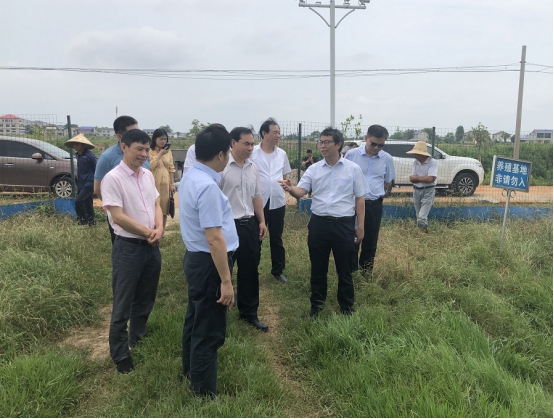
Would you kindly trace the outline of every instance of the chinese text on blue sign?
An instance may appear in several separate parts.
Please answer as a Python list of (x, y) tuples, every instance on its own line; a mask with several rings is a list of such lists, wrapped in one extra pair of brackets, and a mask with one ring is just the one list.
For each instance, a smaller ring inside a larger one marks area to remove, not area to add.
[(506, 189), (528, 192), (531, 172), (531, 162), (524, 161), (501, 157), (495, 156), (494, 155), (491, 179), (491, 186)]

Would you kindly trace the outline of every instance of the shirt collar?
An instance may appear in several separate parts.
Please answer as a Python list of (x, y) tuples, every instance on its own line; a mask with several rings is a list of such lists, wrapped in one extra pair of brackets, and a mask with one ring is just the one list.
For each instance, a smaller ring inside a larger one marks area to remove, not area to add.
[[(122, 159), (119, 164), (124, 172), (128, 175), (131, 176), (131, 175), (135, 175), (135, 173)], [(138, 174), (140, 175), (144, 173), (145, 169), (142, 167), (140, 167), (139, 170)]]
[(197, 161), (193, 164), (193, 168), (199, 169), (200, 170), (207, 174), (212, 178), (213, 178), (215, 182), (219, 184), (221, 180), (221, 176), (219, 174), (209, 167)]
[[(240, 167), (234, 158), (235, 157), (231, 154), (233, 153), (231, 151), (229, 154), (229, 166), (231, 163), (235, 163), (235, 164)], [(249, 157), (245, 160), (244, 167), (251, 165), (252, 163)]]
[(366, 151), (366, 146), (364, 145), (363, 147), (359, 147), (357, 148), (362, 148), (361, 155), (366, 155), (371, 158), (378, 157), (380, 158), (382, 155), (383, 151), (382, 149), (378, 151), (378, 153), (374, 156), (369, 156)]
[(415, 159), (415, 160), (417, 164), (422, 165), (429, 163), (429, 162), (431, 158), (432, 157), (427, 157), (427, 158), (422, 164), (419, 160)]
[[(322, 160), (325, 162), (322, 164), (332, 168), (333, 167), (337, 166), (339, 164), (344, 164), (344, 160), (345, 160), (341, 155), (339, 159), (337, 162), (334, 166), (330, 166), (327, 162), (325, 158)], [(314, 164), (316, 164), (315, 162)]]

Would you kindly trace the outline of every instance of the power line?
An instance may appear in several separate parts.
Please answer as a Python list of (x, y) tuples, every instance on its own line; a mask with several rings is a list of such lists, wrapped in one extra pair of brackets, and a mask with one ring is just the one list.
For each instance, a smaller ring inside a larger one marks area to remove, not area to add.
[[(319, 78), (329, 77), (328, 70), (220, 70), (200, 69), (196, 70), (190, 69), (116, 69), (65, 67), (41, 67), (3, 66), (0, 70), (9, 71), (52, 71), (113, 74), (146, 77), (153, 77), (179, 79), (204, 80), (229, 80), (242, 81), (298, 79)], [(453, 67), (402, 68), (365, 69), (336, 70), (336, 77), (361, 77), (394, 76), (431, 73), (486, 73), (519, 72), (518, 63), (477, 66)], [(528, 63), (528, 66), (538, 67), (535, 69), (526, 71), (530, 73), (552, 74), (552, 66)]]

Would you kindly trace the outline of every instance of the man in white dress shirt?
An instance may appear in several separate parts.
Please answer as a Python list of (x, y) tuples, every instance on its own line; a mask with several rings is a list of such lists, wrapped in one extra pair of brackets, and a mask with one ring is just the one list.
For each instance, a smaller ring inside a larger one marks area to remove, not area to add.
[(261, 177), (265, 221), (269, 232), (272, 265), (271, 274), (278, 280), (284, 283), (288, 280), (283, 273), (285, 266), (285, 249), (282, 241), (286, 204), (285, 193), (277, 181), (286, 179), (291, 170), (286, 152), (277, 146), (280, 139), (280, 127), (274, 119), (268, 118), (261, 126), (259, 132), (263, 142), (254, 147), (251, 159), (257, 166)]
[[(326, 128), (321, 134), (319, 144), (321, 153), (324, 159), (310, 166), (295, 188), (290, 180), (280, 181), (281, 186), (293, 196), (299, 199), (312, 189), (312, 214), (308, 227), (308, 243), (311, 266), (311, 310), (310, 315), (315, 318), (323, 308), (327, 295), (327, 277), (330, 252), (333, 252), (338, 278), (338, 287), (337, 298), (342, 314), (351, 315), (353, 311), (354, 291), (350, 261), (353, 254), (355, 242), (360, 242), (364, 236), (364, 220), (365, 212), (364, 195), (370, 191), (361, 169), (357, 164), (343, 158), (340, 153), (344, 143), (344, 137), (338, 129)], [(355, 217), (358, 217), (358, 228), (355, 228)]]
[(260, 176), (257, 167), (250, 159), (254, 145), (254, 139), (251, 129), (244, 127), (235, 127), (230, 133), (232, 140), (232, 147), (228, 163), (221, 175), (220, 187), (229, 200), (233, 212), (233, 216), (239, 240), (239, 248), (233, 253), (233, 263), (237, 263), (237, 304), (239, 312), (239, 318), (261, 331), (267, 331), (269, 326), (258, 319), (259, 296), (259, 282), (258, 267), (260, 260), (261, 244), (267, 232), (265, 223)]

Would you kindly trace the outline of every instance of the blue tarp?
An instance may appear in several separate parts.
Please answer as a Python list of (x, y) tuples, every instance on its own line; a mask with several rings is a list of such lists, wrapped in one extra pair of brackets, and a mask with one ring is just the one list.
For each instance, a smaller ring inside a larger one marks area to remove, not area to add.
[[(474, 219), (483, 221), (487, 221), (493, 219), (502, 219), (504, 215), (505, 206), (463, 206), (459, 207), (444, 207), (432, 208), (429, 215), (429, 219), (442, 220), (449, 220)], [(552, 208), (527, 207), (513, 206), (509, 208), (509, 218), (537, 219), (543, 217), (552, 217)], [(415, 219), (415, 210), (413, 206), (403, 206), (383, 205), (383, 218)], [(299, 201), (299, 212), (311, 215), (311, 199), (303, 199)]]
[(4, 219), (16, 214), (28, 211), (32, 211), (42, 205), (53, 205), (55, 210), (59, 213), (68, 215), (72, 217), (76, 217), (75, 206), (75, 198), (71, 199), (61, 199), (49, 200), (26, 203), (5, 205), (6, 206), (0, 206), (0, 219)]

